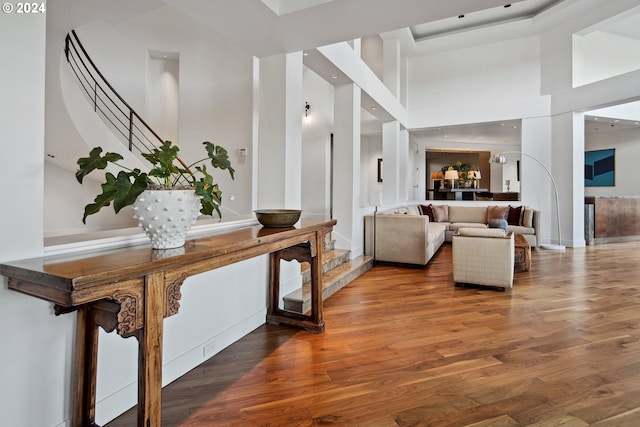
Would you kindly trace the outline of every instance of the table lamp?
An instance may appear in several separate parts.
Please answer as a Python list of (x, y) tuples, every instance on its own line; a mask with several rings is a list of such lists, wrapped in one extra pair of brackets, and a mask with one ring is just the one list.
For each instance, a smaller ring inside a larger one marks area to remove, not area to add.
[(454, 186), (454, 181), (455, 181), (459, 179), (458, 172), (455, 170), (447, 170), (446, 172), (445, 170), (444, 179), (447, 180), (451, 180), (451, 187), (453, 190)]

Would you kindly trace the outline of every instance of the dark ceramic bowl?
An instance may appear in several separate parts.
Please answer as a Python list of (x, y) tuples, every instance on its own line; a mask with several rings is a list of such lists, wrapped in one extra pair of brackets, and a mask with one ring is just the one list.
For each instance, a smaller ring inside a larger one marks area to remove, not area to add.
[(286, 209), (263, 209), (254, 211), (259, 222), (265, 227), (283, 228), (292, 226), (299, 220), (302, 210)]

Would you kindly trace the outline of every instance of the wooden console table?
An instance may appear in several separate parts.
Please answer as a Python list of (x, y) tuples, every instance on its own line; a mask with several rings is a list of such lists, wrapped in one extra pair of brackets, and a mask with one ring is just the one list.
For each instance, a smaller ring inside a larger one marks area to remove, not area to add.
[[(179, 312), (180, 288), (187, 277), (260, 255), (270, 254), (270, 279), (266, 319), (268, 323), (289, 325), (317, 333), (324, 331), (322, 312), (322, 253), (324, 238), (332, 229), (337, 221), (326, 219), (302, 220), (299, 226), (284, 229), (249, 227), (188, 240), (183, 248), (171, 252), (154, 250), (145, 246), (70, 255), (45, 257), (0, 264), (0, 273), (8, 278), (8, 288), (55, 303), (55, 314), (77, 311), (77, 320), (72, 423), (72, 427), (95, 427), (95, 400), (97, 372), (98, 326), (109, 332), (115, 330), (124, 338), (134, 336), (138, 341), (138, 427), (161, 427), (161, 394), (163, 319)], [(309, 262), (311, 266), (312, 308), (310, 316), (279, 310), (279, 265), (281, 259)]]
[(454, 200), (476, 200), (476, 194), (485, 192), (489, 191), (485, 188), (453, 188), (455, 189), (445, 188), (441, 187), (440, 189), (434, 192), (434, 198), (440, 199), (441, 198), (436, 196), (442, 196), (442, 199), (448, 199), (448, 194), (454, 194)]

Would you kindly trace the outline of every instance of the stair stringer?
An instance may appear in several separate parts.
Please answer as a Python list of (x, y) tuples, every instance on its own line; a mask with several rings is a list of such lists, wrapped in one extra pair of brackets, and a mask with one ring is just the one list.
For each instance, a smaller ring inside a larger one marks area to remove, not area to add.
[[(373, 258), (368, 256), (363, 256), (352, 259), (349, 258), (350, 252), (346, 251), (335, 250), (335, 252), (340, 252), (337, 256), (333, 256), (332, 251), (326, 251), (323, 261), (323, 274), (322, 278), (323, 292), (323, 301), (369, 270), (373, 265)], [(309, 276), (303, 267), (303, 277), (305, 280), (302, 287), (290, 293), (283, 297), (284, 309), (294, 312), (301, 313), (306, 313), (310, 311), (311, 307), (311, 296)], [(346, 257), (341, 253), (346, 252)], [(334, 262), (338, 259), (342, 261)]]

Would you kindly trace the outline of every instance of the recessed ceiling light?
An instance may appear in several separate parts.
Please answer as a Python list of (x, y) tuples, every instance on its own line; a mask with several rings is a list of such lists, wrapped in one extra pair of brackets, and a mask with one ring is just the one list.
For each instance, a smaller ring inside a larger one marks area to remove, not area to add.
[(613, 121), (616, 123), (621, 122), (619, 121), (621, 120), (617, 119)]
[(303, 52), (303, 56), (307, 56), (310, 54), (307, 52)]
[(637, 122), (637, 121), (633, 123), (636, 125), (640, 124), (640, 122)]
[(596, 121), (600, 119), (598, 117), (594, 117), (595, 122)]
[(338, 75), (336, 74), (334, 74), (330, 77), (333, 79), (337, 79), (338, 77)]
[(373, 111), (377, 110), (377, 107), (376, 106), (372, 106), (371, 109), (371, 110), (375, 110)]

